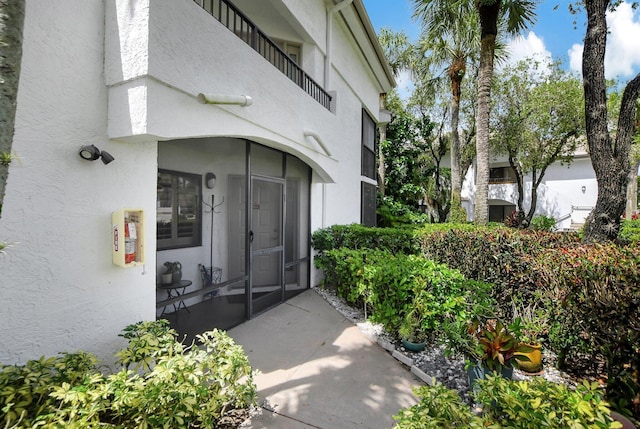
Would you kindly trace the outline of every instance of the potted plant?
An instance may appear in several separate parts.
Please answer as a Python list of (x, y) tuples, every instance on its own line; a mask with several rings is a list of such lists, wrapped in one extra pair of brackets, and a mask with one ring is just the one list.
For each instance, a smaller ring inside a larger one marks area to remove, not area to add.
[(173, 281), (173, 274), (172, 267), (169, 262), (165, 262), (165, 270), (161, 275), (161, 284), (164, 285), (168, 285), (172, 283)]
[(181, 263), (177, 261), (173, 262), (168, 261), (163, 264), (167, 268), (163, 276), (163, 285), (166, 278), (168, 280), (168, 275), (165, 279), (165, 274), (171, 274), (171, 281), (169, 281), (169, 284), (174, 283), (179, 283), (182, 278)]
[(422, 322), (423, 320), (419, 312), (415, 307), (407, 313), (398, 329), (398, 333), (402, 341), (403, 346), (408, 350), (414, 352), (419, 352), (425, 348), (427, 335), (422, 326)]
[(519, 362), (514, 358), (519, 354), (518, 359), (526, 362), (529, 358), (520, 354), (532, 350), (527, 345), (523, 344), (513, 331), (511, 326), (507, 327), (499, 319), (490, 319), (483, 323), (477, 320), (469, 325), (468, 333), (475, 345), (471, 350), (467, 367), (470, 386), (474, 386), (475, 380), (483, 378), (488, 374), (493, 372), (506, 378), (512, 378), (513, 366), (518, 366)]
[[(515, 319), (512, 326), (520, 332), (520, 341), (528, 347), (532, 351), (516, 353), (516, 359), (519, 364), (519, 369), (523, 371), (531, 374), (540, 372), (542, 368), (542, 346), (539, 337), (547, 331), (547, 325), (546, 318), (543, 311), (537, 308), (536, 304), (530, 304), (514, 308), (514, 313)], [(521, 356), (526, 356), (528, 360), (521, 359)]]

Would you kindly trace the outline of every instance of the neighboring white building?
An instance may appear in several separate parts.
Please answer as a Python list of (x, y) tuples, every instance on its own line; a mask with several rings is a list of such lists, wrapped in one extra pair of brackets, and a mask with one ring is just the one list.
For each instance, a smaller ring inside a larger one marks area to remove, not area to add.
[[(586, 218), (595, 206), (598, 192), (597, 182), (590, 158), (584, 150), (577, 150), (571, 163), (567, 165), (556, 162), (549, 166), (538, 189), (538, 199), (536, 209), (536, 215), (545, 215), (555, 219), (558, 230), (576, 229), (583, 225)], [(492, 156), (490, 160), (489, 199), (489, 221), (501, 222), (516, 209), (518, 196), (515, 176), (505, 156)], [(467, 220), (473, 220), (475, 204), (475, 163), (469, 170), (464, 180), (462, 194), (463, 206), (467, 212)], [(530, 210), (532, 181), (529, 174), (525, 180), (525, 210)]]
[[(223, 0), (41, 0), (27, 3), (22, 64), (13, 150), (19, 159), (11, 165), (0, 227), (0, 240), (15, 243), (0, 259), (3, 310), (0, 316), (1, 363), (12, 364), (63, 351), (88, 350), (108, 360), (122, 343), (117, 335), (126, 324), (153, 319), (181, 302), (156, 305), (167, 298), (166, 291), (158, 288), (165, 261), (180, 261), (183, 279), (193, 281), (185, 290), (190, 313), (180, 313), (184, 330), (234, 325), (314, 284), (309, 237), (313, 230), (334, 224), (375, 221), (375, 126), (389, 119), (380, 108), (380, 97), (395, 84), (361, 0), (233, 0), (235, 7)], [(111, 214), (125, 208), (136, 223), (135, 262), (123, 268), (112, 263), (112, 253), (123, 254), (124, 225)], [(218, 266), (215, 283), (224, 285), (203, 296), (199, 264)], [(116, 158), (107, 165), (79, 157), (80, 147), (92, 145)], [(177, 312), (166, 316), (175, 323)]]

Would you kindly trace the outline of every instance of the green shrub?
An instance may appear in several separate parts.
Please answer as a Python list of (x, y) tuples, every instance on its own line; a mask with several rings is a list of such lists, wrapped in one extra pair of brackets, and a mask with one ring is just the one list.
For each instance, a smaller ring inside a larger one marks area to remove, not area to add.
[(608, 406), (597, 388), (597, 383), (578, 385), (576, 391), (570, 390), (566, 385), (552, 383), (538, 377), (530, 381), (514, 381), (503, 378), (490, 376), (486, 379), (478, 381), (479, 390), (473, 394), (483, 410), (480, 414), (473, 414), (467, 405), (462, 402), (455, 391), (449, 390), (440, 384), (418, 387), (415, 392), (421, 399), (417, 405), (400, 411), (394, 418), (397, 422), (397, 429), (446, 428), (501, 428), (536, 429), (544, 427), (555, 428), (622, 428), (621, 424), (612, 420)]
[(350, 225), (335, 225), (327, 228), (316, 230), (312, 235), (311, 245), (317, 252), (321, 253), (328, 250), (341, 248), (360, 249), (368, 248), (372, 249), (387, 250), (393, 253), (419, 254), (419, 243), (415, 236), (414, 228), (373, 228), (351, 223)]
[(382, 324), (391, 332), (396, 332), (409, 312), (415, 309), (419, 310), (422, 330), (430, 333), (430, 340), (444, 335), (443, 330), (456, 321), (466, 323), (480, 312), (487, 312), (492, 306), (488, 293), (490, 285), (464, 278), (458, 271), (416, 255), (393, 254), (386, 251), (366, 249), (356, 250), (343, 248), (329, 251), (315, 260), (325, 271), (326, 276), (336, 288), (338, 294), (351, 304), (366, 305), (370, 309), (371, 319)]
[(621, 229), (619, 235), (619, 239), (625, 242), (627, 242), (633, 245), (637, 245), (640, 244), (640, 218), (635, 220), (623, 220), (621, 224)]
[(163, 356), (168, 356), (184, 352), (184, 345), (176, 340), (176, 332), (169, 328), (169, 324), (164, 320), (149, 322), (140, 322), (125, 327), (119, 336), (125, 338), (128, 342), (125, 348), (116, 353), (117, 361), (123, 368), (128, 369), (132, 366), (134, 371), (142, 370), (150, 370), (155, 364), (157, 359)]
[(543, 215), (539, 215), (533, 217), (531, 221), (530, 228), (536, 231), (541, 231), (554, 232), (557, 228), (555, 218)]
[(500, 306), (499, 315), (507, 320), (512, 317), (512, 303), (516, 297), (525, 301), (535, 299), (539, 285), (535, 274), (532, 270), (534, 257), (547, 249), (578, 244), (578, 235), (550, 233), (541, 231), (526, 231), (503, 227), (466, 228), (457, 226), (446, 230), (436, 230), (426, 227), (417, 232), (420, 238), (422, 251), (425, 257), (459, 270), (465, 277), (493, 284), (492, 295)]
[[(538, 317), (549, 318), (541, 335), (547, 338), (553, 351), (558, 354), (561, 368), (580, 372), (579, 361), (566, 359), (586, 354), (590, 363), (604, 362), (608, 399), (622, 412), (640, 393), (638, 375), (640, 371), (640, 336), (639, 250), (634, 237), (640, 225), (638, 221), (624, 222), (620, 237), (633, 244), (625, 247), (607, 246), (582, 246), (578, 234), (552, 233), (544, 231), (526, 231), (493, 226), (479, 228), (473, 225), (429, 224), (413, 231), (411, 237), (426, 258), (460, 271), (464, 277), (492, 284), (491, 297), (499, 306), (494, 315), (504, 320), (512, 320), (514, 303), (535, 304)], [(366, 300), (388, 298), (381, 314), (391, 314), (387, 317), (393, 327), (403, 312), (398, 312), (393, 316), (393, 308), (400, 308), (415, 295), (403, 282), (411, 282), (411, 272), (404, 266), (392, 267), (385, 265), (391, 259), (374, 262), (385, 267), (388, 276), (363, 261), (356, 263), (357, 256), (352, 255), (351, 262), (320, 259), (319, 266), (325, 270), (328, 281), (343, 289), (344, 295), (361, 304)], [(331, 238), (331, 246), (375, 247), (375, 239), (368, 236), (380, 229), (351, 229), (347, 232), (336, 228), (326, 234)], [(463, 318), (450, 320), (442, 328), (453, 348), (465, 345)], [(382, 284), (398, 292), (371, 293), (370, 284)], [(340, 283), (335, 267), (340, 267), (344, 280)], [(401, 246), (394, 246), (392, 252), (396, 253), (403, 251)], [(399, 279), (395, 278), (394, 270), (398, 271)]]
[(542, 378), (535, 378), (530, 381), (514, 381), (499, 377), (490, 377), (480, 382), (481, 388), (476, 395), (476, 400), (483, 405), (485, 416), (492, 422), (499, 422), (502, 427), (511, 427), (536, 429), (541, 427), (562, 428), (582, 427), (595, 428), (622, 428), (621, 424), (612, 420), (608, 406), (597, 384), (585, 382), (577, 386), (576, 390), (569, 389), (566, 385), (550, 382)]
[(637, 246), (623, 247), (608, 245), (587, 245), (563, 249), (555, 249), (539, 257), (537, 271), (540, 283), (548, 288), (553, 301), (550, 323), (551, 327), (550, 338), (552, 348), (558, 353), (561, 366), (570, 369), (571, 361), (581, 352), (587, 352), (592, 364), (604, 359), (606, 375), (608, 400), (621, 409), (628, 407), (633, 398), (640, 397), (640, 319), (640, 250)]
[(95, 373), (95, 367), (97, 360), (94, 355), (83, 352), (61, 353), (56, 357), (44, 358), (29, 361), (24, 365), (0, 365), (0, 410), (2, 410), (2, 427), (13, 427), (14, 424), (20, 427), (30, 427), (34, 425), (37, 417), (53, 412), (57, 406), (57, 402), (50, 395), (53, 386), (59, 386), (64, 383), (71, 384), (82, 383), (86, 378)]
[[(216, 330), (202, 334), (199, 338), (200, 345), (185, 346), (175, 340), (176, 335), (165, 320), (141, 323), (125, 328), (124, 335), (129, 341), (128, 347), (117, 354), (125, 368), (114, 374), (106, 375), (97, 370), (94, 357), (83, 353), (65, 354), (61, 357), (28, 362), (26, 366), (3, 366), (0, 375), (0, 398), (6, 427), (74, 428), (105, 427), (119, 428), (150, 427), (190, 428), (195, 427), (218, 427), (237, 410), (246, 408), (255, 401), (256, 390), (250, 365), (240, 346), (224, 333)], [(140, 370), (136, 372), (127, 369), (131, 364)]]
[(393, 417), (397, 421), (396, 429), (439, 429), (462, 428), (484, 428), (482, 418), (473, 414), (468, 406), (461, 400), (456, 391), (449, 389), (442, 384), (438, 383), (432, 386), (421, 386), (414, 389), (414, 394), (420, 398), (420, 402), (412, 407), (403, 409)]
[(378, 197), (378, 207), (377, 205), (378, 225), (381, 227), (395, 227), (405, 225), (412, 225), (428, 223), (430, 222), (429, 215), (419, 212), (414, 208), (397, 201), (395, 201), (390, 197)]

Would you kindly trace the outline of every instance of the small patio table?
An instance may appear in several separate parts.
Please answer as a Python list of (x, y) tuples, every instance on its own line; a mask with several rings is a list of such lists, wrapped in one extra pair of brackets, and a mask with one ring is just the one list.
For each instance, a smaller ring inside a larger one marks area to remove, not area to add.
[[(160, 285), (156, 287), (167, 292), (167, 299), (175, 298), (184, 295), (186, 288), (192, 284), (192, 280), (180, 280), (179, 282), (175, 282), (170, 284)], [(183, 308), (190, 312), (183, 300), (179, 300), (177, 306), (175, 302), (172, 304), (175, 312)], [(166, 306), (164, 306), (160, 318), (166, 314)]]

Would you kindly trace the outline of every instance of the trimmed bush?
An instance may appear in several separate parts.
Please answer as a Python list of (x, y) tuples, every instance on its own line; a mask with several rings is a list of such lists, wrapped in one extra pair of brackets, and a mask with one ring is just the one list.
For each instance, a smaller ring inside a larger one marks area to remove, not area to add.
[(423, 386), (415, 389), (415, 394), (421, 398), (420, 402), (415, 406), (401, 410), (394, 418), (397, 422), (396, 429), (457, 428), (503, 428), (536, 429), (544, 427), (557, 428), (622, 428), (621, 424), (612, 420), (608, 406), (598, 389), (597, 383), (578, 385), (576, 391), (570, 390), (566, 385), (552, 383), (540, 378), (518, 382), (499, 377), (489, 377), (478, 382), (479, 390), (473, 394), (482, 408), (481, 414), (472, 413), (468, 406), (458, 397), (457, 393), (439, 384), (432, 386)]
[(608, 398), (620, 408), (630, 407), (632, 399), (640, 400), (640, 248), (598, 244), (562, 249), (553, 249), (538, 258), (537, 269), (539, 285), (548, 289), (554, 305), (550, 306), (550, 346), (557, 352), (561, 367), (571, 369), (574, 359), (578, 358), (581, 352), (589, 354), (587, 361), (593, 364), (604, 361), (605, 365)]
[(476, 315), (485, 315), (492, 310), (493, 304), (488, 295), (491, 285), (467, 279), (457, 271), (417, 255), (392, 254), (387, 251), (366, 249), (356, 250), (343, 248), (326, 252), (316, 259), (316, 264), (325, 271), (326, 277), (336, 288), (338, 294), (351, 304), (366, 305), (369, 310), (373, 321), (381, 323), (391, 332), (396, 332), (409, 312), (418, 308), (423, 330), (429, 332), (432, 340), (445, 337), (443, 330), (458, 320), (465, 323)]
[[(494, 226), (478, 228), (472, 225), (431, 224), (413, 231), (412, 240), (419, 242), (419, 247), (426, 258), (457, 270), (466, 278), (492, 284), (491, 296), (499, 307), (495, 315), (509, 321), (515, 303), (532, 305), (549, 318), (549, 329), (541, 334), (559, 356), (560, 367), (580, 375), (584, 368), (579, 361), (572, 358), (588, 355), (587, 363), (604, 363), (604, 368), (590, 368), (591, 373), (597, 370), (606, 381), (608, 397), (620, 411), (635, 409), (635, 418), (640, 418), (640, 386), (638, 381), (640, 372), (640, 268), (638, 239), (635, 235), (640, 228), (638, 221), (625, 221), (620, 235), (621, 239), (632, 244), (625, 246), (583, 246), (577, 234), (526, 231)], [(318, 265), (325, 269), (328, 281), (343, 289), (342, 294), (354, 302), (376, 304), (372, 299), (388, 298), (389, 306), (397, 306), (395, 320), (392, 309), (386, 308), (381, 313), (393, 328), (406, 311), (404, 305), (416, 295), (403, 282), (412, 282), (411, 270), (398, 263), (397, 253), (395, 260), (385, 256), (368, 265), (361, 260), (350, 275), (339, 278), (335, 268), (347, 262), (336, 258), (324, 266), (321, 257)], [(331, 245), (351, 245), (364, 243), (375, 248), (373, 238), (354, 238), (360, 234), (370, 234), (358, 229), (349, 229), (349, 240), (334, 240)], [(372, 293), (371, 284), (380, 284), (401, 292)], [(446, 328), (448, 334), (454, 333), (453, 325)], [(351, 255), (352, 261), (363, 257)], [(333, 236), (334, 232), (327, 230), (326, 234)], [(448, 338), (455, 344), (456, 338)], [(375, 265), (380, 265), (384, 274)]]
[(426, 228), (420, 230), (421, 248), (425, 257), (459, 270), (467, 278), (494, 284), (492, 295), (499, 304), (501, 317), (509, 319), (512, 315), (512, 303), (515, 297), (522, 301), (536, 299), (539, 285), (532, 270), (535, 257), (550, 248), (577, 245), (579, 239), (576, 234), (560, 234), (541, 231), (526, 231), (503, 227), (483, 227), (485, 228), (465, 229), (455, 228), (444, 231), (433, 231)]
[(415, 229), (410, 227), (398, 228), (373, 228), (351, 223), (350, 225), (335, 225), (327, 228), (316, 230), (312, 235), (312, 239), (311, 243), (313, 248), (320, 253), (333, 249), (345, 248), (354, 249), (373, 249), (386, 250), (394, 254), (400, 253), (407, 254), (416, 254), (420, 253), (419, 242), (415, 236)]
[[(79, 428), (102, 427), (107, 428), (160, 427), (183, 428), (208, 427), (235, 427), (237, 423), (226, 425), (240, 410), (245, 409), (255, 402), (256, 390), (250, 365), (240, 346), (234, 344), (233, 340), (221, 331), (213, 330), (198, 337), (200, 345), (186, 346), (176, 340), (177, 333), (168, 327), (168, 322), (162, 320), (154, 322), (141, 322), (126, 328), (124, 335), (129, 341), (129, 346), (117, 354), (124, 369), (114, 374), (106, 375), (97, 370), (95, 357), (86, 353), (62, 354), (58, 357), (29, 362), (24, 366), (2, 366), (0, 370), (0, 408), (3, 412), (3, 427)], [(129, 365), (138, 368), (137, 372), (128, 369)]]

